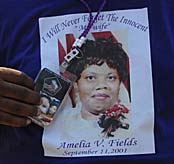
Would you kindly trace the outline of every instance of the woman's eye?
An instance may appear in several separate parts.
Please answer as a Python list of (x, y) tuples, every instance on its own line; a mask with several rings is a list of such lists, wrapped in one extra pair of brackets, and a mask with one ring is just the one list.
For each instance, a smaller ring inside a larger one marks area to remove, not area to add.
[(85, 79), (89, 81), (92, 81), (96, 79), (95, 76), (86, 76)]
[(111, 75), (106, 78), (111, 81), (112, 81), (116, 79), (117, 79), (117, 77), (113, 75)]
[(44, 104), (42, 106), (45, 108), (48, 106)]

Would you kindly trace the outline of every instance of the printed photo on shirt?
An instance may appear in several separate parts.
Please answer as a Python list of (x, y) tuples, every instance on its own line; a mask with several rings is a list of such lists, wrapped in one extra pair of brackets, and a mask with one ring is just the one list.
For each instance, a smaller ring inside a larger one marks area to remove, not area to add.
[[(124, 43), (120, 43), (118, 39), (112, 34), (113, 33), (109, 31), (105, 32), (93, 33), (91, 35), (91, 39), (87, 39), (86, 43), (82, 47), (80, 50), (80, 55), (71, 62), (67, 70), (69, 72), (76, 76), (77, 78), (76, 82), (74, 83), (74, 87), (71, 93), (72, 107), (71, 109), (63, 109), (62, 113), (64, 113), (61, 117), (66, 117), (66, 121), (62, 125), (66, 131), (66, 135), (69, 133), (70, 136), (76, 138), (78, 134), (82, 138), (97, 138), (108, 138), (117, 137), (121, 135), (118, 133), (128, 134), (130, 133), (131, 121), (130, 113), (131, 113), (129, 74), (129, 59), (127, 54), (123, 48)], [(66, 35), (66, 40), (70, 39), (72, 42), (73, 38), (73, 35)], [(87, 126), (91, 125), (87, 131), (86, 123)], [(73, 45), (67, 45), (67, 47), (71, 47)], [(67, 42), (67, 44), (71, 42)]]

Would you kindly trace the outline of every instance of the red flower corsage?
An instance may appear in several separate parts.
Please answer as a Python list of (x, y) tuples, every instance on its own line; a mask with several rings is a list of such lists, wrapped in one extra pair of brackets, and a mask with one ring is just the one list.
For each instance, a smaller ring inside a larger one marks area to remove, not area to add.
[(104, 136), (109, 137), (113, 137), (115, 136), (111, 133), (117, 130), (119, 128), (127, 129), (129, 128), (129, 124), (128, 124), (124, 122), (122, 122), (126, 119), (125, 114), (128, 114), (129, 110), (123, 105), (119, 104), (114, 105), (112, 108), (110, 108), (107, 110), (102, 115), (99, 119), (98, 123), (101, 128), (103, 128), (102, 132), (104, 135)]

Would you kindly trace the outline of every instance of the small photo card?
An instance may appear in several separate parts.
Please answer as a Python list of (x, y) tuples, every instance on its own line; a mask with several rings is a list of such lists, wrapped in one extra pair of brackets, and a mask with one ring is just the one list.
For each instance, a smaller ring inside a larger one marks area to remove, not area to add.
[(49, 125), (53, 119), (54, 116), (56, 112), (60, 107), (64, 100), (71, 87), (71, 81), (67, 79), (62, 76), (57, 74), (46, 68), (43, 68), (39, 73), (35, 81), (35, 90), (40, 93), (41, 99), (40, 105), (38, 107), (40, 110), (41, 114), (35, 117), (33, 117), (31, 118), (33, 122), (43, 127)]

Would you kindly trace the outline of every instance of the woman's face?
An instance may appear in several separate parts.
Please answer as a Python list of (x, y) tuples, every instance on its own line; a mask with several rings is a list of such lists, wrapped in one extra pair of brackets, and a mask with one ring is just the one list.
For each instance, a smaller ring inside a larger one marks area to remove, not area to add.
[(82, 103), (82, 109), (84, 109), (93, 114), (98, 114), (113, 106), (118, 100), (118, 96), (120, 83), (119, 76), (117, 70), (109, 67), (106, 63), (105, 63), (100, 66), (94, 65), (92, 65), (88, 66), (81, 74), (81, 76), (77, 83), (80, 99)]
[(54, 114), (56, 112), (57, 108), (57, 106), (56, 105), (52, 105), (50, 108), (49, 112), (50, 114)]
[(39, 105), (39, 107), (41, 111), (41, 112), (46, 113), (47, 113), (48, 110), (50, 106), (49, 100), (45, 97), (41, 97), (41, 105)]

